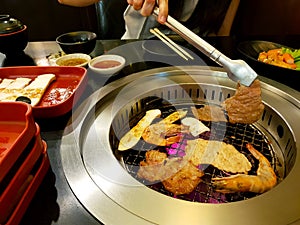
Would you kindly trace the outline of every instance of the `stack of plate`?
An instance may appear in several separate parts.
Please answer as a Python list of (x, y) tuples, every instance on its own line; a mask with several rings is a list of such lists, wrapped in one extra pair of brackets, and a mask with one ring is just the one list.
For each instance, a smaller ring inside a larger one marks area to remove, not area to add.
[(46, 142), (41, 138), (39, 125), (35, 123), (32, 112), (32, 107), (28, 104), (20, 102), (0, 102), (0, 181), (0, 224), (18, 224), (20, 221), (49, 167), (49, 160), (47, 156), (47, 149)]

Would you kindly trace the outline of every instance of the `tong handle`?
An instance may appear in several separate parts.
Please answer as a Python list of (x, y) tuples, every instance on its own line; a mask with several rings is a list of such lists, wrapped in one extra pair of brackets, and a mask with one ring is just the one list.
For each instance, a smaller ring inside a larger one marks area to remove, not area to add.
[[(250, 86), (257, 77), (256, 73), (247, 63), (242, 60), (233, 60), (229, 58), (223, 54), (207, 42), (201, 38), (196, 34), (187, 28), (169, 15), (165, 24), (165, 25), (178, 34), (191, 44), (198, 49), (207, 56), (214, 61), (224, 68), (227, 72), (229, 78), (237, 82), (239, 82), (246, 86)], [(159, 7), (154, 7), (153, 15), (157, 17), (159, 13)]]

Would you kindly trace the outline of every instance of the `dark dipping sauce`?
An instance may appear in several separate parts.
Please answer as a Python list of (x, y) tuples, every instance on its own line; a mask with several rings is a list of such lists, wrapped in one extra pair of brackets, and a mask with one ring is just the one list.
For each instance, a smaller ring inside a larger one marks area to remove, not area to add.
[(113, 60), (102, 60), (104, 61), (100, 61), (93, 64), (94, 67), (102, 69), (110, 68), (115, 67), (121, 65), (121, 63), (117, 61)]

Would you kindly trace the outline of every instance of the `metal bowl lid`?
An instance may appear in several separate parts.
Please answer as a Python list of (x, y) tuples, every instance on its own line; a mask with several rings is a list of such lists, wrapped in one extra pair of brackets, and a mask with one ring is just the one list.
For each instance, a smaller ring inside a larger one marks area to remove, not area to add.
[(18, 31), (23, 29), (24, 28), (24, 24), (18, 20), (14, 18), (10, 17), (10, 15), (5, 14), (1, 14), (3, 15), (0, 15), (0, 34), (6, 34)]

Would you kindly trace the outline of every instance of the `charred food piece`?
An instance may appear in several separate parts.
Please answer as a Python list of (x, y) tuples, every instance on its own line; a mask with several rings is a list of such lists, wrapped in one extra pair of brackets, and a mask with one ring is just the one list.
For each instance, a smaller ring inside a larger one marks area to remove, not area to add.
[(229, 118), (229, 122), (234, 123), (250, 124), (255, 122), (259, 120), (262, 114), (264, 109), (264, 105), (262, 102), (260, 81), (256, 79), (249, 88), (238, 83), (237, 89), (235, 95), (229, 98), (224, 101), (223, 106), (227, 112)]
[(168, 158), (166, 153), (160, 152), (157, 150), (151, 150), (146, 153), (146, 159), (140, 163), (140, 167), (138, 173), (138, 177), (145, 179), (152, 182), (160, 182), (160, 180), (166, 189), (175, 195), (187, 194), (193, 191), (201, 181), (201, 177), (205, 174), (194, 165), (183, 157), (183, 158), (180, 157)]

